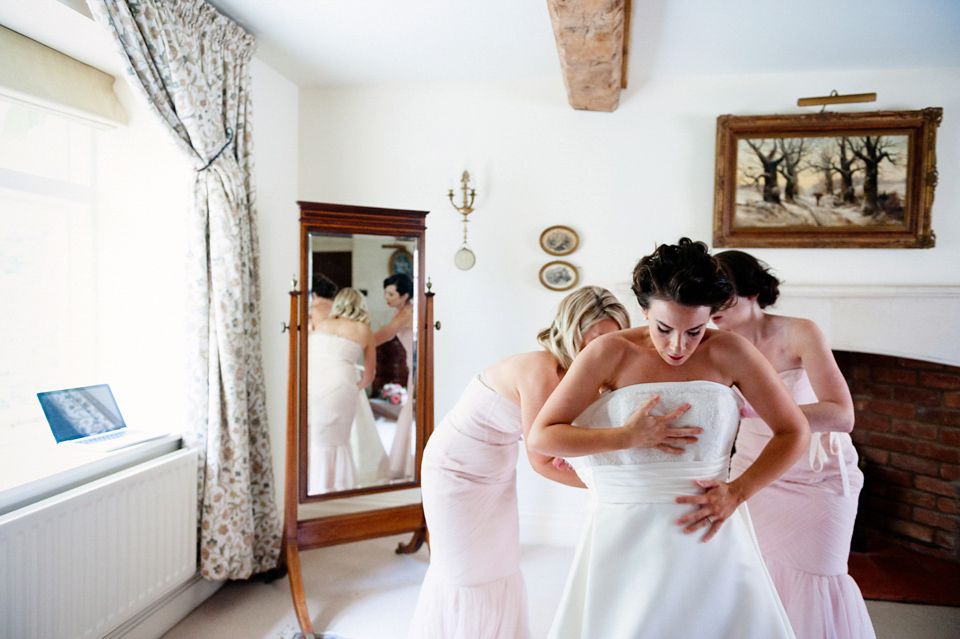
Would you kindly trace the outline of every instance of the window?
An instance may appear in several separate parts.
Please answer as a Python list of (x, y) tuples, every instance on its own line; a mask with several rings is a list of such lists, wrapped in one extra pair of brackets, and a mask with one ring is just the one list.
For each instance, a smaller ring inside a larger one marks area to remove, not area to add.
[(79, 379), (79, 368), (88, 375), (98, 356), (96, 325), (97, 309), (94, 193), (96, 131), (88, 126), (45, 111), (0, 99), (0, 310), (0, 430), (42, 418), (36, 392), (86, 383), (87, 377)]

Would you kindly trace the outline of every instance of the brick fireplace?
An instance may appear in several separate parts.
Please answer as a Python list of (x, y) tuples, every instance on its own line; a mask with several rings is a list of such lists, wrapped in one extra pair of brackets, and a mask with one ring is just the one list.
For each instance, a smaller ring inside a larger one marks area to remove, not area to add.
[(960, 563), (960, 509), (958, 505), (960, 482), (960, 367), (900, 357), (844, 351), (835, 351), (837, 360), (850, 386), (856, 408), (856, 420), (852, 437), (860, 456), (860, 465), (865, 477), (854, 537), (860, 543), (867, 539), (880, 539), (927, 554)]

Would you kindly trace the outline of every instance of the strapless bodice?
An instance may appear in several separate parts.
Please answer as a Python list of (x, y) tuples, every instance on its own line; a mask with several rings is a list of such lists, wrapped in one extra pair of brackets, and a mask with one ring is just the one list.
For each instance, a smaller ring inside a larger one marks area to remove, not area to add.
[(334, 334), (316, 331), (309, 334), (308, 341), (308, 352), (309, 362), (317, 361), (321, 358), (331, 358), (354, 364), (363, 356), (363, 346), (353, 340)]
[(622, 426), (630, 415), (653, 396), (660, 395), (660, 401), (650, 413), (663, 416), (686, 402), (692, 406), (674, 422), (674, 426), (691, 426), (704, 428), (696, 443), (685, 446), (683, 454), (677, 455), (662, 452), (653, 448), (636, 448), (571, 458), (570, 463), (575, 467), (587, 465), (596, 466), (641, 464), (667, 462), (708, 462), (728, 457), (736, 434), (742, 401), (732, 388), (714, 382), (701, 380), (686, 382), (668, 382), (631, 385), (608, 393), (588, 407), (573, 423), (578, 426), (588, 428), (609, 428)]

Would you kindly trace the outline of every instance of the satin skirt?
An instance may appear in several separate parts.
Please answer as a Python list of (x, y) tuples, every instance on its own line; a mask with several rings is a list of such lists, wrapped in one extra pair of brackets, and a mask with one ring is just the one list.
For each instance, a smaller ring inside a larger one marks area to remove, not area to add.
[(350, 436), (350, 447), (356, 468), (357, 480), (357, 487), (361, 487), (379, 484), (386, 480), (387, 476), (388, 459), (381, 439), (376, 426), (376, 421), (365, 392), (361, 390), (357, 392), (357, 408)]
[(709, 542), (702, 542), (703, 530), (687, 535), (675, 521), (695, 507), (673, 502), (678, 495), (702, 493), (693, 480), (726, 478), (727, 458), (708, 462), (671, 462), (577, 468), (595, 498), (585, 526), (549, 637), (553, 639), (655, 639), (676, 637), (704, 639), (791, 639), (795, 637), (762, 559), (746, 505), (731, 516)]

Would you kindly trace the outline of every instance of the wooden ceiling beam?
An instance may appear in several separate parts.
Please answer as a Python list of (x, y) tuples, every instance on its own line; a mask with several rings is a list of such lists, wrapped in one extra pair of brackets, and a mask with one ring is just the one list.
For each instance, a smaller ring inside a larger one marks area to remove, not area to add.
[(611, 112), (618, 108), (620, 89), (626, 87), (627, 50), (630, 0), (547, 0), (557, 44), (561, 67), (570, 105), (576, 109)]

